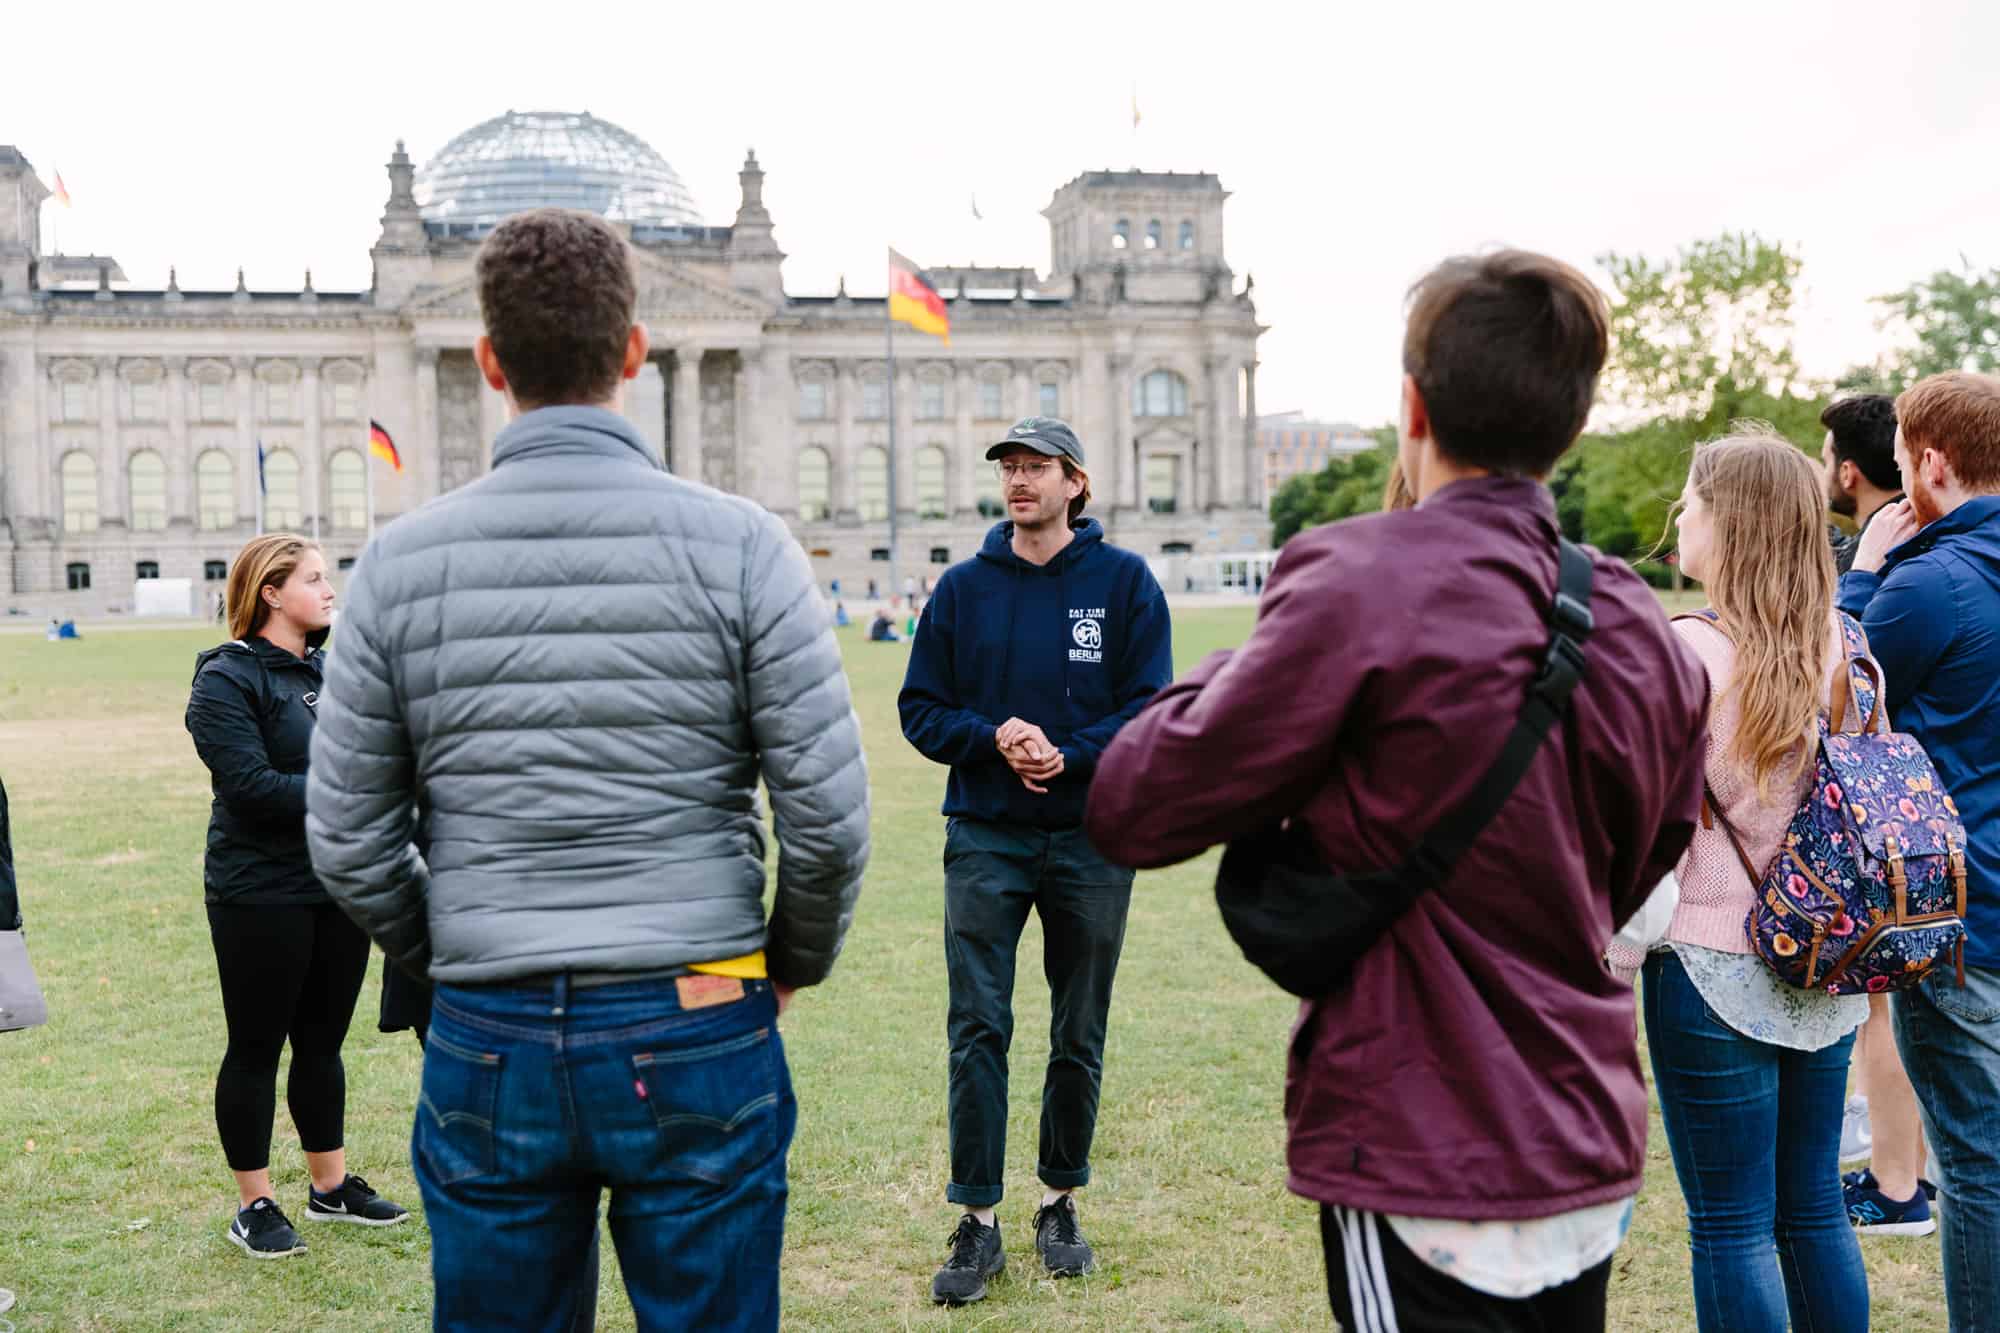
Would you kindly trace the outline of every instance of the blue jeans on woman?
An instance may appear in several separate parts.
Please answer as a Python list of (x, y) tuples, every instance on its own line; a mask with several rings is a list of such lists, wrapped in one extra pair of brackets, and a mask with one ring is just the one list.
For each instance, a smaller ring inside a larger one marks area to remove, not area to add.
[(1843, 1202), (1838, 1153), (1852, 1035), (1811, 1053), (1760, 1042), (1737, 1033), (1712, 1013), (1674, 952), (1650, 954), (1643, 973), (1644, 1016), (1657, 1094), (1689, 1221), (1695, 1306), (1701, 1333), (1783, 1333), (1788, 1326), (1800, 1333), (1867, 1333), (1870, 1312), (1866, 1272)]
[(566, 1330), (596, 1295), (592, 1252), (601, 1190), (610, 1189), (610, 1229), (639, 1330), (777, 1330), (779, 1315), (779, 1265), (787, 1191), (786, 1160), (797, 1114), (769, 982), (704, 979), (687, 1009), (675, 977), (579, 988), (561, 976), (537, 983), (436, 989), (412, 1150), (431, 1237), (437, 1330)]

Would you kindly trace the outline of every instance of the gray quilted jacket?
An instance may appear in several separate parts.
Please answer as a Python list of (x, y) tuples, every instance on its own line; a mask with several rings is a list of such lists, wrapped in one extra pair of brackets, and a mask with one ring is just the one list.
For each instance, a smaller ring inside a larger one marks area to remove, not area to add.
[[(850, 922), (868, 852), (869, 797), (859, 731), (828, 616), (803, 553), (780, 520), (753, 503), (669, 476), (632, 426), (606, 409), (555, 406), (522, 415), (495, 439), (493, 473), (394, 522), (371, 544), (350, 578), (331, 653), (308, 767), (307, 834), (315, 870), (328, 891), (394, 958), (442, 983), (481, 984), (560, 971), (651, 971), (765, 951), (773, 980), (807, 986), (827, 976)], [(758, 779), (770, 791), (779, 853), (774, 906), (764, 918), (765, 840)]]

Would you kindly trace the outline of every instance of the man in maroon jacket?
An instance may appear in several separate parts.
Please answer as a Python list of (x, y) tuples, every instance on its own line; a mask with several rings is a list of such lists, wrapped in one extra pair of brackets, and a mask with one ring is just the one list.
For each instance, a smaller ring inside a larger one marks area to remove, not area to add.
[[(1698, 813), (1708, 699), (1702, 666), (1679, 647), (1653, 594), (1622, 562), (1596, 557), (1583, 682), (1512, 795), (1442, 885), (1402, 916), (1339, 989), (1304, 1004), (1292, 1038), (1286, 1096), (1291, 1190), (1320, 1203), (1332, 1306), (1346, 1328), (1602, 1329), (1609, 1265), (1640, 1183), (1647, 1120), (1631, 992), (1599, 963), (1607, 941), (1681, 855)], [(1258, 626), (1243, 649), (1214, 656), (1158, 696), (1102, 756), (1086, 813), (1089, 838), (1113, 862), (1163, 866), (1291, 817), (1337, 872), (1398, 867), (1429, 825), (1464, 801), (1513, 726), (1546, 648), (1558, 567), (1556, 505), (1542, 481), (1583, 429), (1608, 343), (1603, 299), (1582, 274), (1545, 256), (1503, 252), (1448, 261), (1413, 287), (1404, 348), (1399, 457), (1418, 505), (1315, 529), (1289, 541), (1267, 585)]]

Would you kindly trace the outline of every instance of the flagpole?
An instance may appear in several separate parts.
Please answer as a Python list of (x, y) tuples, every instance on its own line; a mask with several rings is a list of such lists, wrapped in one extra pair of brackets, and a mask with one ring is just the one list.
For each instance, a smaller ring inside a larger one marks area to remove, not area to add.
[(255, 465), (256, 469), (256, 495), (255, 514), (256, 534), (260, 536), (265, 532), (265, 482), (263, 449), (260, 438), (256, 442)]
[(885, 335), (887, 370), (888, 448), (888, 529), (890, 576), (890, 600), (899, 595), (901, 587), (898, 527), (896, 378), (894, 348), (894, 320), (890, 313), (890, 302), (894, 287), (893, 274), (890, 279), (890, 294), (885, 294)]

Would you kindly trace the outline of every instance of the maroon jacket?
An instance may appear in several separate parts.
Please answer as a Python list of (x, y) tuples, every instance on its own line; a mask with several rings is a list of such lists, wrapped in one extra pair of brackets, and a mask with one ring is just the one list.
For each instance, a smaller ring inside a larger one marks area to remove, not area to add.
[[(1647, 1122), (1631, 991), (1599, 963), (1606, 944), (1688, 845), (1700, 801), (1708, 693), (1702, 665), (1677, 642), (1652, 591), (1622, 562), (1597, 558), (1585, 679), (1514, 794), (1439, 890), (1423, 898), (1361, 962), (1347, 988), (1303, 1006), (1291, 1042), (1286, 1098), (1291, 1189), (1311, 1199), (1374, 1211), (1471, 1219), (1535, 1218), (1632, 1195), (1639, 1187)], [(1295, 814), (1335, 869), (1364, 871), (1399, 865), (1421, 831), (1464, 798), (1502, 746), (1545, 649), (1558, 564), (1553, 496), (1533, 481), (1484, 478), (1447, 486), (1415, 510), (1363, 517), (1306, 532), (1288, 542), (1265, 590), (1258, 627), (1242, 650), (1215, 655), (1158, 695), (1102, 756), (1089, 796), (1086, 830), (1110, 860), (1143, 868), (1168, 864)]]

